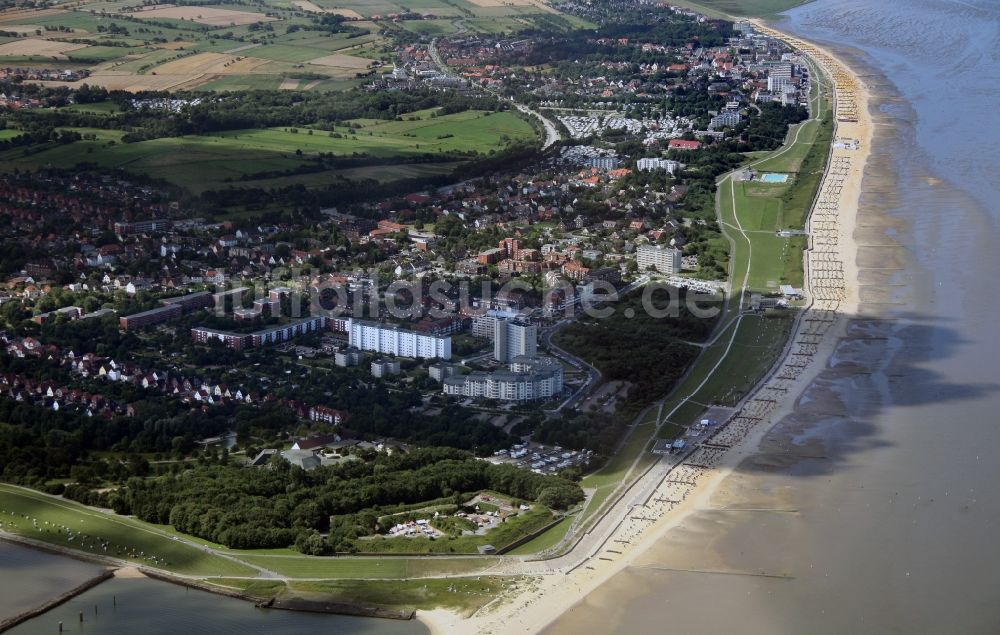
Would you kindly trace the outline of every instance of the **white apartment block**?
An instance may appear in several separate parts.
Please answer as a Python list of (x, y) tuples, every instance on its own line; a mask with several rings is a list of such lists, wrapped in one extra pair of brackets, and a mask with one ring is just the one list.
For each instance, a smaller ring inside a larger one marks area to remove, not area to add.
[(712, 118), (708, 129), (715, 129), (727, 127), (733, 127), (739, 124), (741, 120), (741, 115), (737, 112), (727, 110), (720, 113)]
[(536, 325), (520, 320), (498, 318), (495, 323), (494, 348), (494, 359), (501, 362), (509, 362), (514, 358), (520, 356), (534, 357), (537, 352), (538, 329)]
[(512, 363), (509, 370), (500, 370), (489, 373), (475, 372), (466, 375), (447, 377), (443, 382), (443, 391), (446, 395), (507, 401), (528, 401), (551, 398), (558, 395), (563, 390), (563, 374), (561, 364), (552, 358), (521, 356)]
[(344, 350), (339, 350), (335, 352), (335, 365), (339, 367), (345, 367), (356, 366), (362, 361), (363, 357), (362, 353), (358, 349), (349, 348)]
[(495, 337), (495, 326), (497, 318), (495, 315), (488, 314), (476, 316), (472, 318), (471, 334), (476, 337), (487, 338), (491, 340)]
[(673, 175), (682, 165), (677, 161), (661, 158), (643, 158), (638, 160), (636, 166), (638, 171), (649, 171), (662, 169)]
[(768, 77), (767, 83), (768, 91), (775, 93), (779, 93), (787, 86), (794, 86), (791, 77), (772, 76), (774, 75)]
[(680, 272), (682, 265), (682, 251), (665, 246), (652, 245), (639, 245), (636, 251), (636, 260), (639, 272), (646, 272), (651, 266), (660, 273), (673, 274)]
[(447, 336), (436, 336), (403, 329), (397, 326), (368, 321), (350, 319), (348, 325), (349, 345), (360, 350), (411, 358), (434, 358), (451, 359), (451, 338)]
[(370, 366), (370, 370), (372, 375), (379, 378), (386, 377), (392, 375), (396, 375), (400, 373), (401, 369), (399, 361), (387, 359), (379, 359), (373, 361)]

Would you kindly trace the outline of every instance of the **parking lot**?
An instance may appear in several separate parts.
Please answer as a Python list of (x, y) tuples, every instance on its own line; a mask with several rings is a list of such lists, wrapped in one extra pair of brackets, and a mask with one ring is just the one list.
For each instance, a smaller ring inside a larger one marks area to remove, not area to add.
[(531, 443), (514, 444), (510, 449), (497, 451), (489, 460), (495, 463), (507, 463), (542, 474), (554, 474), (560, 471), (571, 467), (584, 466), (592, 459), (593, 452), (589, 450), (567, 450), (558, 446), (548, 446)]

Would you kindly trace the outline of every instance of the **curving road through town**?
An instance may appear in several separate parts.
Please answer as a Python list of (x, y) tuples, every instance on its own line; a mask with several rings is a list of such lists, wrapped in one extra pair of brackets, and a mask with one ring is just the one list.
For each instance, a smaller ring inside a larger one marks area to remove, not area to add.
[[(540, 121), (545, 132), (545, 138), (541, 149), (546, 149), (561, 140), (561, 136), (555, 124), (549, 119), (537, 111), (511, 98), (505, 98), (495, 91), (480, 85), (481, 89), (501, 99), (505, 99), (511, 102), (517, 110)], [(461, 79), (450, 70), (440, 57), (437, 47), (437, 39), (435, 38), (429, 44), (428, 51), (434, 63), (442, 74), (452, 78)]]

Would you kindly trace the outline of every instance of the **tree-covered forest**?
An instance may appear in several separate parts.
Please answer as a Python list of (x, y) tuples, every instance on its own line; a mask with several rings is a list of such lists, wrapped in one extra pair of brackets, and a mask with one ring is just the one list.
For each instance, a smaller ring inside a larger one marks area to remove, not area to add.
[[(640, 401), (665, 394), (686, 369), (697, 353), (697, 348), (683, 342), (700, 342), (710, 335), (715, 322), (714, 312), (711, 318), (697, 318), (686, 305), (690, 295), (679, 289), (676, 296), (670, 303), (676, 307), (676, 317), (655, 317), (644, 310), (641, 294), (634, 294), (616, 305), (614, 315), (602, 319), (590, 318), (578, 320), (565, 326), (556, 337), (558, 344), (597, 367), (606, 380), (625, 380), (637, 385), (634, 391)], [(655, 307), (662, 311), (668, 306), (667, 293), (652, 295)], [(701, 300), (698, 306), (707, 310), (719, 308), (718, 300), (708, 302)], [(630, 308), (634, 317), (625, 317)]]
[[(133, 514), (149, 522), (172, 525), (179, 531), (236, 548), (284, 547), (297, 544), (311, 553), (354, 550), (352, 540), (374, 533), (378, 517), (397, 507), (451, 497), (461, 501), (462, 495), (486, 489), (563, 510), (584, 498), (578, 485), (557, 477), (544, 476), (507, 465), (495, 465), (458, 450), (424, 448), (405, 453), (380, 454), (370, 461), (355, 460), (305, 471), (278, 459), (266, 469), (239, 468), (219, 463), (177, 468), (159, 477), (130, 479), (123, 488), (101, 493), (85, 487), (69, 486), (65, 494), (82, 502), (108, 507), (121, 514)], [(330, 533), (317, 544), (316, 532)]]
[[(702, 342), (710, 335), (716, 320), (715, 311), (720, 305), (718, 300), (698, 299), (697, 308), (711, 313), (710, 317), (696, 317), (687, 306), (688, 293), (678, 289), (673, 301), (677, 308), (676, 316), (656, 317), (643, 309), (642, 294), (634, 294), (618, 303), (612, 317), (580, 319), (563, 327), (555, 338), (557, 344), (600, 369), (604, 381), (619, 380), (632, 383), (626, 409), (612, 416), (584, 414), (542, 420), (535, 430), (535, 438), (542, 442), (577, 448), (586, 447), (606, 456), (612, 452), (622, 433), (624, 427), (641, 408), (668, 393), (698, 355), (698, 348), (685, 342)], [(668, 306), (666, 293), (652, 295), (652, 305), (660, 312)], [(630, 308), (632, 317), (625, 317)]]

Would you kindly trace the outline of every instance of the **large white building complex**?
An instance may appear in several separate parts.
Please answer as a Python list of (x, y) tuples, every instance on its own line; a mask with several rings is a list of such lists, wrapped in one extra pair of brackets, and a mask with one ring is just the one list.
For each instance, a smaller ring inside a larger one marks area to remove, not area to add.
[(561, 363), (554, 358), (519, 356), (511, 360), (510, 369), (491, 372), (476, 372), (448, 377), (443, 380), (443, 392), (448, 395), (509, 401), (527, 401), (545, 399), (557, 396), (563, 390), (563, 371)]
[(637, 161), (636, 168), (640, 171), (649, 171), (662, 169), (673, 175), (682, 165), (680, 162), (662, 158), (642, 158)]
[(775, 93), (780, 92), (784, 86), (792, 85), (793, 67), (791, 63), (786, 62), (782, 62), (771, 66), (768, 70), (768, 91)]
[(519, 356), (535, 357), (537, 351), (537, 344), (538, 332), (537, 325), (531, 324), (526, 321), (510, 319), (498, 318), (495, 323), (494, 350), (494, 358), (498, 361), (506, 363)]
[(368, 321), (351, 319), (347, 325), (350, 346), (361, 350), (412, 358), (434, 358), (451, 359), (451, 338), (447, 336), (436, 336), (403, 329), (397, 326)]
[(636, 260), (639, 272), (646, 272), (651, 266), (660, 273), (673, 274), (680, 272), (682, 265), (682, 251), (665, 246), (652, 245), (639, 245), (636, 251)]
[(485, 313), (473, 316), (471, 332), (474, 337), (488, 338), (491, 342), (495, 339), (496, 323), (498, 319), (509, 319), (518, 317), (518, 313), (514, 311), (508, 311), (493, 309), (488, 309)]

